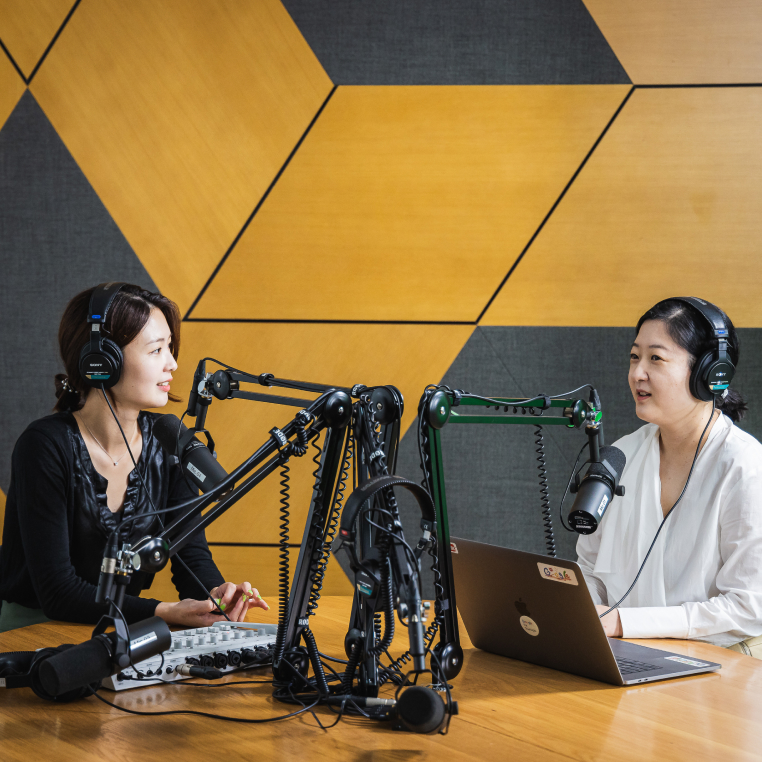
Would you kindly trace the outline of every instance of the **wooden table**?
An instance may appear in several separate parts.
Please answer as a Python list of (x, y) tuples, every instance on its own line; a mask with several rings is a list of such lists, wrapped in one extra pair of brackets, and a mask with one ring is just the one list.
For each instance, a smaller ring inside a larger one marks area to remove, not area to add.
[[(243, 725), (192, 716), (144, 717), (127, 715), (90, 698), (63, 706), (41, 701), (28, 689), (0, 691), (0, 760), (40, 760), (190, 760), (354, 760), (394, 762), (405, 760), (576, 760), (746, 760), (762, 758), (762, 661), (704, 644), (686, 641), (648, 641), (688, 656), (721, 662), (721, 672), (627, 688), (619, 688), (477, 651), (464, 636), (465, 666), (453, 683), (461, 714), (452, 720), (448, 736), (423, 736), (391, 731), (389, 724), (349, 719), (326, 733), (309, 714), (288, 721), (261, 725)], [(205, 688), (155, 686), (104, 695), (124, 707), (148, 711), (187, 708), (246, 717), (271, 717), (292, 711), (291, 706), (274, 702), (269, 685)], [(88, 639), (90, 627), (51, 622), (0, 635), (0, 651), (23, 650)], [(312, 628), (322, 651), (341, 657), (350, 606), (349, 597), (323, 597)], [(394, 645), (397, 652), (404, 650), (406, 632), (399, 627)], [(276, 621), (275, 610), (256, 613), (255, 621)], [(333, 718), (325, 708), (317, 710), (327, 723)]]

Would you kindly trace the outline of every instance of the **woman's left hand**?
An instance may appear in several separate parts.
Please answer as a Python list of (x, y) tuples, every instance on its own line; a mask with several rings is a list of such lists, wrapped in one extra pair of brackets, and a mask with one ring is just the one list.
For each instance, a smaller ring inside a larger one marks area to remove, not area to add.
[[(600, 620), (605, 633), (608, 637), (622, 637), (623, 632), (618, 609), (614, 609), (611, 613), (607, 615)], [(611, 608), (608, 606), (596, 605), (596, 609), (599, 615)]]
[(237, 585), (231, 582), (226, 582), (210, 591), (211, 596), (231, 621), (244, 621), (248, 610), (253, 607), (260, 607), (269, 611), (269, 605), (263, 600), (258, 591), (247, 582)]

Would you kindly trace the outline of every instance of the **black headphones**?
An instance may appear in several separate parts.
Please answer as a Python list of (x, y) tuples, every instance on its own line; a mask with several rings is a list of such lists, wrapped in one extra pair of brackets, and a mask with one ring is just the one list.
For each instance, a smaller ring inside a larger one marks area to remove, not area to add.
[(735, 367), (728, 353), (730, 331), (724, 315), (715, 305), (695, 297), (673, 297), (670, 301), (677, 301), (691, 306), (700, 313), (710, 326), (716, 346), (700, 355), (694, 364), (689, 381), (690, 393), (700, 401), (710, 401), (716, 397), (721, 397), (729, 387), (735, 372)]
[(123, 364), (123, 355), (121, 350), (113, 340), (103, 337), (101, 331), (105, 323), (109, 308), (120, 289), (127, 284), (120, 282), (112, 282), (98, 285), (94, 290), (90, 300), (87, 322), (91, 325), (90, 339), (81, 350), (79, 361), (79, 373), (85, 384), (97, 388), (104, 389), (112, 387), (120, 380)]

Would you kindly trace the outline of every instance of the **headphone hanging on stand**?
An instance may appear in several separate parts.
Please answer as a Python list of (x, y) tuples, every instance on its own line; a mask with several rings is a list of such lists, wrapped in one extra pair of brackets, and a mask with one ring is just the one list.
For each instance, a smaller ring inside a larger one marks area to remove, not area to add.
[(117, 294), (126, 283), (120, 282), (112, 282), (98, 285), (93, 291), (90, 301), (87, 321), (91, 326), (90, 340), (85, 344), (80, 353), (79, 364), (79, 373), (85, 384), (98, 389), (112, 388), (120, 379), (124, 361), (122, 351), (114, 341), (103, 336), (102, 332), (109, 309)]
[(730, 331), (724, 315), (715, 305), (695, 297), (673, 297), (671, 301), (677, 301), (692, 306), (705, 320), (711, 329), (716, 346), (700, 355), (694, 364), (689, 381), (689, 388), (692, 395), (698, 399), (706, 402), (723, 395), (728, 388), (735, 373), (735, 367), (728, 353)]

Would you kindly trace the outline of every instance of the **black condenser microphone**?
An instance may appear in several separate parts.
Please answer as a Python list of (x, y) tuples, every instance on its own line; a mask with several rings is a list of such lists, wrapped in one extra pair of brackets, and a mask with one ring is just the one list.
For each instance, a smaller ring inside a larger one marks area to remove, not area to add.
[(592, 462), (587, 473), (579, 484), (573, 486), (571, 491), (576, 493), (575, 501), (568, 515), (568, 524), (575, 532), (585, 535), (595, 533), (605, 512), (615, 495), (624, 496), (624, 487), (618, 484), (625, 467), (626, 457), (619, 448), (610, 446), (600, 448), (600, 462)]
[[(153, 426), (153, 434), (166, 452), (179, 458), (184, 471), (202, 492), (208, 492), (229, 475), (217, 461), (208, 449), (175, 415), (165, 414), (156, 419)], [(176, 449), (178, 443), (178, 429), (179, 431), (179, 454)]]

